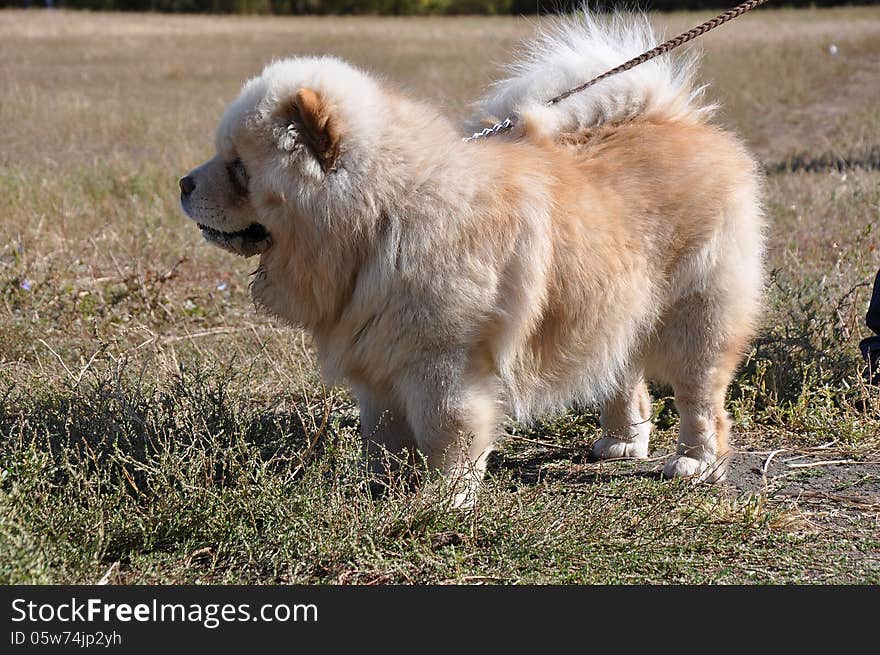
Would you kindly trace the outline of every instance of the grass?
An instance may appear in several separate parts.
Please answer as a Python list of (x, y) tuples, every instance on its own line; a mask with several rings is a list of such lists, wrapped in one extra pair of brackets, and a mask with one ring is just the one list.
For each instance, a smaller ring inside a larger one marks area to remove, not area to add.
[[(758, 11), (701, 39), (711, 94), (725, 106), (719, 120), (737, 129), (771, 171), (766, 182), (771, 269), (763, 328), (729, 395), (739, 455), (728, 485), (713, 488), (659, 480), (660, 458), (644, 464), (590, 462), (586, 456), (599, 431), (596, 416), (588, 411), (553, 417), (536, 426), (510, 426), (510, 437), (493, 459), (481, 502), (473, 514), (452, 510), (449, 491), (436, 479), (415, 491), (400, 483), (376, 499), (358, 466), (357, 410), (346, 390), (322, 385), (307, 337), (254, 311), (246, 291), (251, 264), (205, 246), (177, 209), (176, 177), (210, 154), (215, 122), (242, 82), (274, 56), (331, 51), (372, 69), (459, 115), (536, 21), (504, 18), (290, 18), (126, 15), (0, 11), (0, 427), (0, 582), (95, 582), (105, 574), (117, 583), (754, 583), (880, 583), (880, 390), (863, 384), (857, 351), (871, 281), (880, 261), (880, 171), (860, 169), (805, 171), (778, 165), (800, 157), (852, 159), (879, 143), (880, 9), (850, 9)], [(666, 389), (655, 388), (656, 458), (673, 446), (677, 421)], [(657, 16), (671, 33), (703, 20), (702, 12)]]

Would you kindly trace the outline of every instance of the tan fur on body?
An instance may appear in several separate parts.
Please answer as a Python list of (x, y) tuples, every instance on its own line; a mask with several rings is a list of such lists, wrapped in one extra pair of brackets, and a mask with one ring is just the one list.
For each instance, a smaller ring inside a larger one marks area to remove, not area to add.
[[(650, 405), (644, 379), (671, 382), (682, 419), (679, 448), (666, 466), (666, 475), (721, 479), (729, 450), (724, 394), (754, 327), (760, 297), (761, 223), (756, 166), (735, 138), (694, 114), (651, 112), (571, 132), (548, 133), (526, 115), (511, 135), (462, 144), (459, 131), (430, 107), (407, 99), (337, 60), (313, 59), (276, 64), (246, 86), (218, 129), (218, 157), (189, 174), (197, 187), (183, 202), (192, 218), (224, 232), (237, 232), (256, 222), (272, 237), (252, 286), (255, 302), (313, 335), (325, 376), (351, 384), (359, 403), (367, 460), (375, 464), (382, 447), (395, 452), (418, 449), (433, 467), (468, 480), (463, 497), (468, 499), (507, 413), (523, 421), (577, 403), (600, 404), (605, 437), (593, 448), (596, 457), (646, 456), (650, 429)], [(230, 193), (201, 181), (221, 179), (215, 169), (239, 157), (249, 171), (247, 212), (229, 202)], [(194, 204), (215, 210), (194, 212)]]

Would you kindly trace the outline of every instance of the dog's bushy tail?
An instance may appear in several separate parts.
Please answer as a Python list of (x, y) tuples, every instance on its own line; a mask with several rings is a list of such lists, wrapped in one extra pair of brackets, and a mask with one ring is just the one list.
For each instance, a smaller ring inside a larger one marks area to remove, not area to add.
[(560, 19), (528, 43), (513, 64), (507, 68), (508, 77), (495, 83), (487, 96), (477, 103), (477, 121), (500, 119), (513, 115), (526, 120), (543, 133), (551, 135), (646, 116), (669, 120), (705, 121), (715, 108), (702, 102), (704, 87), (694, 83), (699, 58), (692, 48), (668, 53), (607, 79), (552, 106), (545, 104), (549, 99), (637, 56), (659, 44), (663, 39), (656, 36), (646, 16), (641, 14), (596, 15), (585, 9), (576, 14)]

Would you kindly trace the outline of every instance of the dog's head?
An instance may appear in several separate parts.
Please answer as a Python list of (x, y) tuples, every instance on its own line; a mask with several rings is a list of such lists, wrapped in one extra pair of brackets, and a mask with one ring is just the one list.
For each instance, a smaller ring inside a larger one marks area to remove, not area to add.
[(270, 251), (279, 240), (288, 243), (299, 237), (315, 239), (316, 221), (327, 220), (331, 206), (344, 193), (351, 195), (352, 186), (369, 167), (371, 110), (379, 88), (367, 75), (334, 58), (305, 58), (280, 61), (269, 65), (260, 76), (246, 83), (237, 99), (227, 108), (216, 134), (216, 155), (180, 179), (181, 204), (186, 215), (198, 224), (206, 241), (245, 257)]

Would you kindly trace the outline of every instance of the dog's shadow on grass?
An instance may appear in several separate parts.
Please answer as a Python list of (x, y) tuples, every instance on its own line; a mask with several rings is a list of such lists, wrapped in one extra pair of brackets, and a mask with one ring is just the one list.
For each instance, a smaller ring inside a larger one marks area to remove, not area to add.
[(590, 455), (590, 448), (560, 448), (537, 449), (523, 453), (512, 453), (503, 449), (490, 454), (487, 464), (487, 475), (507, 478), (517, 487), (529, 487), (543, 484), (562, 483), (569, 485), (590, 485), (603, 483), (609, 480), (622, 478), (635, 479), (639, 478), (657, 480), (662, 477), (660, 467), (656, 466), (657, 462), (629, 460), (604, 461), (593, 459)]

